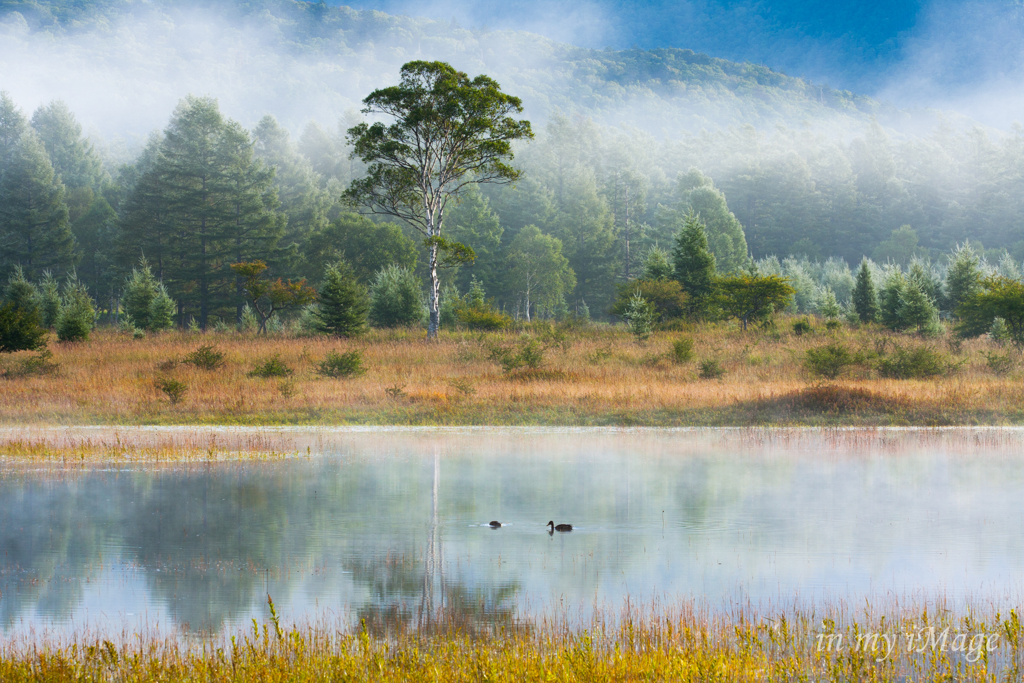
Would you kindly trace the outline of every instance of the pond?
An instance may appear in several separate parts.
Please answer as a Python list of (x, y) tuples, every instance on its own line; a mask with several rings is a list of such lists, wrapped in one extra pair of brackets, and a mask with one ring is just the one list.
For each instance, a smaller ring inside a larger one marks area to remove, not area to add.
[[(126, 464), (66, 468), (4, 462), (0, 467), (0, 627), (7, 634), (90, 628), (158, 628), (200, 633), (221, 632), (268, 619), (268, 593), (285, 622), (325, 618), (386, 628), (414, 628), (444, 618), (470, 628), (540, 615), (557, 607), (584, 616), (597, 605), (695, 597), (713, 606), (934, 596), (1017, 605), (1024, 571), (1024, 433), (1016, 430), (846, 430), (472, 429), (389, 429), (279, 430), (297, 455), (286, 458), (203, 463)], [(548, 532), (547, 521), (574, 524), (571, 533)]]

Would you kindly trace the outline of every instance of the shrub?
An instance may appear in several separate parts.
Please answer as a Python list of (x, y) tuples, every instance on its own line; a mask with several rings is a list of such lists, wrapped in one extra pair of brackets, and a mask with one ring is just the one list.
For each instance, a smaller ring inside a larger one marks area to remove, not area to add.
[(985, 353), (986, 363), (990, 371), (999, 376), (1004, 376), (1010, 373), (1014, 366), (1014, 361), (1010, 354)]
[(12, 303), (8, 303), (0, 306), (0, 352), (4, 353), (25, 350), (34, 350), (45, 346), (46, 329), (41, 326), (41, 317), (38, 310), (25, 309)]
[(212, 345), (203, 345), (185, 356), (182, 360), (183, 363), (192, 365), (200, 369), (211, 371), (222, 367), (225, 363), (225, 354)]
[(834, 343), (825, 346), (811, 349), (806, 352), (804, 362), (804, 367), (810, 374), (831, 379), (835, 379), (852, 365), (858, 362), (858, 357), (840, 344)]
[(371, 299), (369, 318), (372, 324), (379, 327), (393, 327), (410, 325), (420, 323), (424, 316), (424, 303), (419, 281), (410, 269), (399, 266), (389, 266), (378, 271), (371, 286)]
[(543, 348), (536, 339), (529, 338), (521, 342), (518, 346), (514, 345), (497, 346), (491, 349), (490, 359), (500, 364), (507, 374), (524, 367), (532, 369), (538, 369), (543, 361)]
[(633, 296), (637, 293), (648, 303), (656, 321), (661, 322), (682, 317), (686, 313), (687, 301), (687, 296), (678, 281), (666, 279), (650, 280), (641, 279), (628, 282), (617, 285), (617, 298), (609, 311), (613, 315), (625, 318), (630, 306)]
[(319, 375), (334, 378), (342, 378), (364, 374), (362, 353), (357, 349), (349, 352), (343, 353), (332, 351), (318, 364), (317, 371)]
[(688, 337), (681, 337), (672, 343), (672, 348), (669, 354), (670, 359), (675, 363), (680, 364), (684, 364), (690, 362), (693, 358), (693, 350), (694, 342), (692, 338)]
[(926, 378), (945, 374), (951, 369), (946, 356), (940, 352), (928, 346), (922, 346), (910, 349), (897, 345), (890, 354), (879, 359), (877, 363), (877, 368), (881, 377), (897, 379)]
[(0, 375), (6, 379), (12, 379), (31, 376), (39, 376), (56, 374), (60, 368), (59, 364), (52, 362), (52, 353), (48, 350), (43, 350), (37, 354), (26, 358), (22, 358), (13, 365), (5, 369)]
[(84, 285), (75, 279), (68, 277), (62, 297), (60, 313), (57, 317), (56, 326), (59, 342), (73, 342), (86, 341), (95, 324), (95, 310), (92, 298)]
[(273, 356), (258, 364), (248, 374), (249, 377), (269, 378), (276, 377), (287, 377), (292, 375), (294, 371), (280, 359), (280, 354), (274, 354)]
[(513, 321), (508, 315), (502, 313), (491, 306), (486, 305), (482, 306), (466, 306), (458, 308), (455, 313), (456, 320), (473, 330), (480, 330), (495, 331), (505, 329), (511, 326)]
[(792, 330), (794, 334), (800, 336), (811, 333), (813, 330), (813, 326), (808, 318), (803, 318), (795, 321), (792, 325)]
[(180, 402), (188, 388), (187, 384), (176, 379), (167, 377), (160, 377), (155, 382), (155, 386), (167, 396), (172, 405)]
[(706, 359), (700, 362), (700, 369), (699, 376), (703, 379), (718, 379), (725, 375), (725, 370), (719, 362), (715, 359)]
[(831, 319), (826, 322), (826, 329), (829, 331), (834, 331), (838, 330), (842, 328), (842, 322), (836, 319)]

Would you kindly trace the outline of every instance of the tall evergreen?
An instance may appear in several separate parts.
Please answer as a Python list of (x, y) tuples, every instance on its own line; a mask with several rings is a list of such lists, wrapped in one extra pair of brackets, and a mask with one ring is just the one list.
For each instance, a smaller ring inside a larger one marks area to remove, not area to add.
[(273, 171), (254, 157), (253, 144), (247, 132), (235, 122), (223, 119), (215, 99), (190, 97), (180, 102), (156, 149), (147, 149), (146, 167), (127, 198), (122, 216), (119, 255), (124, 266), (146, 256), (179, 305), (183, 318), (186, 310), (198, 313), (199, 326), (206, 327), (212, 315), (239, 314), (243, 300), (240, 280), (230, 269), (230, 263), (257, 260), (273, 262), (278, 255), (277, 246), (284, 226), (273, 187)]
[(369, 309), (369, 298), (366, 288), (358, 282), (351, 266), (343, 260), (326, 267), (324, 279), (320, 287), (315, 315), (322, 330), (336, 336), (346, 337), (358, 335), (365, 331)]
[(686, 174), (680, 174), (677, 185), (677, 191), (686, 207), (700, 216), (705, 226), (710, 251), (714, 254), (717, 268), (724, 272), (731, 272), (740, 270), (746, 266), (748, 259), (748, 248), (743, 227), (729, 208), (724, 193), (715, 187), (711, 179), (703, 175), (699, 170), (692, 169)]
[(703, 317), (707, 312), (713, 291), (716, 272), (716, 259), (709, 249), (707, 234), (703, 222), (691, 209), (684, 218), (684, 222), (676, 239), (676, 243), (672, 253), (674, 276), (688, 296), (688, 304), (689, 314), (693, 317)]
[(0, 180), (14, 158), (21, 139), (27, 128), (27, 121), (6, 91), (0, 91)]
[(856, 277), (856, 283), (852, 295), (853, 308), (861, 322), (872, 322), (877, 318), (879, 309), (877, 295), (868, 262), (864, 258)]
[(36, 110), (32, 116), (31, 123), (46, 151), (57, 175), (67, 188), (92, 187), (97, 189), (104, 174), (101, 160), (91, 144), (82, 135), (82, 128), (65, 102), (57, 100)]
[(64, 201), (65, 189), (57, 178), (46, 154), (34, 133), (26, 131), (18, 142), (0, 179), (0, 281), (6, 280), (18, 265), (22, 266), (27, 277), (31, 279), (37, 278), (46, 268), (62, 272), (74, 266), (76, 259), (76, 243), (69, 224), (68, 209)]

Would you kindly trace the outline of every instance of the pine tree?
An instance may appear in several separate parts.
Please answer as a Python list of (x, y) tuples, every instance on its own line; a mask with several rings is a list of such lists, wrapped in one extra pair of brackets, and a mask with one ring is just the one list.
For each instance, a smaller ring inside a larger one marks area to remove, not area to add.
[(352, 268), (346, 261), (342, 260), (327, 267), (323, 281), (319, 290), (318, 303), (314, 314), (321, 330), (339, 337), (355, 336), (365, 331), (369, 304), (369, 298), (365, 287), (358, 283)]
[(173, 324), (173, 318), (176, 306), (164, 287), (155, 277), (147, 261), (143, 259), (126, 280), (122, 301), (125, 309), (125, 313), (129, 316), (132, 324), (139, 329), (153, 331), (170, 328)]
[(58, 283), (50, 271), (44, 271), (43, 276), (39, 283), (38, 287), (40, 306), (40, 310), (43, 326), (49, 329), (53, 328), (56, 324), (61, 308), (61, 302), (60, 291)]
[(862, 323), (874, 321), (878, 316), (878, 303), (876, 290), (873, 282), (869, 265), (866, 259), (863, 259), (856, 277), (856, 282), (851, 299), (854, 310)]
[(3, 298), (4, 303), (9, 303), (18, 308), (28, 311), (33, 311), (40, 314), (39, 293), (36, 287), (25, 278), (22, 267), (17, 266), (9, 279)]
[(673, 269), (672, 265), (669, 261), (669, 255), (665, 250), (658, 247), (652, 247), (648, 252), (643, 262), (642, 278), (646, 280), (661, 280), (670, 279), (673, 274)]
[(423, 298), (418, 279), (410, 269), (398, 266), (389, 266), (380, 270), (375, 277), (371, 287), (371, 302), (368, 319), (377, 327), (392, 327), (410, 325), (421, 322), (425, 312)]
[(938, 312), (930, 298), (914, 279), (907, 278), (903, 287), (899, 294), (899, 300), (898, 315), (904, 326), (908, 328), (913, 327), (921, 334), (927, 334), (938, 330)]
[(908, 283), (898, 265), (892, 265), (888, 273), (882, 287), (879, 305), (879, 319), (882, 324), (894, 331), (902, 331), (910, 325), (903, 319), (902, 314), (903, 299)]
[(704, 225), (692, 210), (686, 214), (683, 225), (679, 232), (673, 253), (674, 276), (688, 296), (689, 316), (697, 318), (704, 317), (707, 313), (714, 286), (716, 271), (716, 258), (709, 250), (707, 236)]
[(0, 180), (14, 158), (22, 137), (27, 129), (27, 121), (6, 91), (0, 91)]
[(954, 249), (946, 275), (946, 294), (949, 310), (955, 312), (960, 305), (980, 291), (983, 274), (980, 258), (968, 241)]
[(49, 160), (34, 133), (29, 131), (23, 134), (0, 180), (0, 278), (7, 279), (16, 265), (22, 265), (28, 278), (37, 278), (46, 268), (64, 272), (76, 263), (75, 240), (70, 228), (64, 188), (55, 175)]
[(93, 187), (97, 189), (104, 175), (101, 160), (89, 142), (82, 137), (82, 128), (65, 102), (57, 100), (34, 111), (31, 123), (46, 151), (56, 174), (67, 188)]
[(56, 322), (56, 328), (59, 341), (64, 342), (87, 341), (90, 333), (95, 325), (95, 307), (86, 287), (73, 276), (69, 275), (64, 287), (61, 300), (61, 309)]
[(735, 216), (729, 209), (724, 193), (715, 187), (711, 179), (695, 169), (691, 169), (687, 174), (679, 176), (677, 190), (682, 199), (682, 204), (689, 210), (699, 215), (705, 226), (709, 249), (716, 259), (716, 267), (723, 272), (735, 272), (744, 268), (748, 260), (748, 249), (743, 227)]

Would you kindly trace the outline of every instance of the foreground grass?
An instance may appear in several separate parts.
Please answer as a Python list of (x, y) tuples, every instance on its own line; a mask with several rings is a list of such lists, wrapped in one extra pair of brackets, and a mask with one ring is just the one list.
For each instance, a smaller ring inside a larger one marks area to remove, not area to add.
[(448, 621), (419, 631), (384, 634), (343, 629), (324, 624), (282, 628), (276, 618), (234, 637), (198, 641), (128, 633), (113, 641), (99, 636), (77, 636), (63, 642), (9, 639), (0, 644), (0, 681), (55, 683), (69, 681), (163, 682), (208, 681), (629, 681), (876, 681), (1019, 681), (1022, 673), (1022, 628), (1016, 612), (982, 618), (970, 613), (957, 617), (943, 609), (873, 613), (869, 604), (856, 618), (835, 607), (818, 612), (796, 610), (758, 614), (754, 609), (739, 609), (733, 615), (711, 614), (688, 603), (670, 607), (628, 608), (611, 620), (597, 615), (584, 628), (570, 627), (562, 618), (468, 634)]
[[(1024, 425), (1024, 391), (1018, 354), (980, 338), (957, 346), (944, 340), (924, 341), (870, 329), (849, 329), (800, 335), (787, 332), (742, 331), (733, 326), (699, 326), (686, 333), (658, 333), (641, 345), (623, 330), (603, 326), (565, 334), (537, 328), (531, 332), (546, 348), (540, 371), (507, 373), (489, 357), (495, 344), (517, 344), (518, 334), (443, 333), (437, 342), (427, 342), (419, 330), (376, 331), (358, 340), (170, 332), (137, 340), (109, 330), (98, 330), (89, 343), (51, 345), (56, 371), (0, 378), (0, 424), (160, 424), (317, 425), (340, 424), (449, 425), (639, 425), (662, 426), (841, 425)], [(911, 346), (927, 344), (945, 353), (955, 368), (943, 376), (921, 380), (882, 379), (866, 366), (827, 384), (803, 369), (805, 351), (835, 341), (867, 351), (895, 343)], [(328, 352), (361, 351), (366, 373), (346, 379), (320, 378), (315, 369)], [(207, 343), (225, 353), (225, 366), (211, 371), (173, 362)], [(256, 365), (274, 356), (295, 372), (285, 379), (248, 376)], [(680, 364), (670, 360), (671, 345), (683, 334), (694, 339), (694, 360)], [(176, 405), (156, 386), (157, 379), (170, 377), (186, 386)], [(700, 361), (716, 360), (725, 373), (717, 379), (701, 379)], [(1, 364), (12, 369), (30, 356), (23, 353), (0, 358)], [(1008, 360), (997, 375), (987, 358), (1000, 353)], [(788, 323), (781, 320), (778, 330), (789, 330)]]

